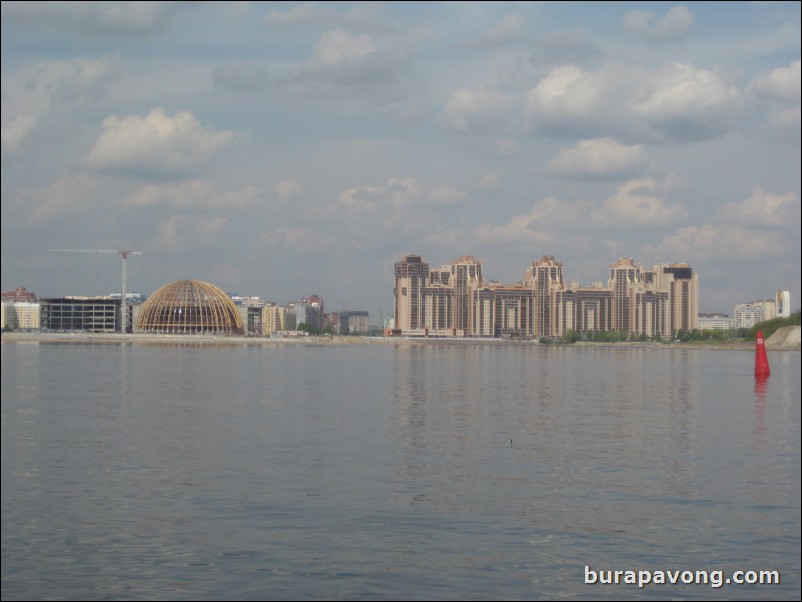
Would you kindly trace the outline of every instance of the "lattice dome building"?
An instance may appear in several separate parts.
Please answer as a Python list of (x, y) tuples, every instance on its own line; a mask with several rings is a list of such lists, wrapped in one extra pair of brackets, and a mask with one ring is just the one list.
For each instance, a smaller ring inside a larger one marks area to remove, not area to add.
[(229, 296), (216, 286), (199, 280), (182, 280), (163, 286), (150, 296), (140, 309), (135, 328), (136, 332), (163, 334), (243, 334), (244, 330), (239, 311)]

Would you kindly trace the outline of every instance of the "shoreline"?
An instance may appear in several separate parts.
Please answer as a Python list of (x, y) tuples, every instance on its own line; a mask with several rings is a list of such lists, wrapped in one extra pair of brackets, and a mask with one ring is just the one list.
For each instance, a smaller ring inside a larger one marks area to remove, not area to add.
[[(386, 344), (397, 345), (515, 345), (542, 345), (533, 341), (490, 339), (439, 339), (391, 337), (344, 336), (294, 337), (256, 337), (217, 335), (121, 334), (115, 333), (22, 333), (2, 333), (2, 343), (23, 343), (28, 342), (57, 343), (119, 344), (243, 345), (308, 345), (341, 346)], [(625, 342), (609, 343), (580, 341), (572, 344), (554, 344), (541, 346), (554, 348), (571, 347), (597, 349), (637, 348), (642, 349), (691, 349), (753, 351), (755, 347), (753, 342), (697, 343)], [(801, 351), (798, 347), (767, 348), (771, 351)]]

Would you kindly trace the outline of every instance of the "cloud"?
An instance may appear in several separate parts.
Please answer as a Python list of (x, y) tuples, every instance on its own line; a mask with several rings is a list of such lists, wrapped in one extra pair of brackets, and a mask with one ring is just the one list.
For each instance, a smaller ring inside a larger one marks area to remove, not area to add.
[(428, 186), (412, 176), (405, 178), (392, 178), (383, 186), (359, 186), (350, 188), (342, 192), (336, 205), (329, 206), (329, 210), (336, 211), (343, 208), (357, 209), (371, 212), (380, 209), (390, 209), (397, 210), (414, 205), (419, 206), (428, 204), (432, 206), (441, 205), (451, 205), (462, 201), (468, 196), (464, 191), (456, 187), (449, 185)]
[(25, 65), (3, 78), (3, 95), (2, 112), (4, 120), (20, 114), (38, 114), (54, 107), (96, 105), (101, 103), (106, 99), (114, 84), (119, 80), (122, 70), (122, 65), (118, 58), (107, 54), (98, 59), (76, 58), (69, 61), (59, 60), (38, 62)]
[(787, 255), (789, 243), (779, 231), (759, 230), (732, 224), (715, 225), (707, 224), (701, 226), (682, 227), (674, 233), (663, 238), (658, 246), (658, 251), (663, 257), (686, 258), (693, 258), (693, 262), (722, 261), (730, 262), (781, 258)]
[(410, 96), (416, 86), (413, 76), (414, 70), (409, 56), (410, 48), (416, 47), (420, 36), (419, 31), (383, 37), (379, 40), (368, 34), (355, 34), (339, 29), (325, 31), (315, 43), (312, 55), (293, 73), (278, 80), (279, 84), (289, 91), (307, 98), (346, 99), (384, 103), (395, 103)]
[(48, 188), (30, 193), (29, 201), (32, 206), (31, 219), (35, 222), (47, 221), (66, 213), (74, 211), (94, 202), (99, 198), (103, 191), (108, 189), (106, 181), (102, 181), (83, 175), (75, 175), (68, 173), (64, 173)]
[(325, 9), (319, 8), (316, 2), (305, 2), (284, 11), (273, 9), (269, 10), (264, 20), (265, 24), (269, 26), (287, 26), (310, 23), (317, 23), (329, 19), (332, 15), (331, 11)]
[(602, 131), (610, 134), (659, 141), (675, 141), (707, 139), (722, 134), (733, 122), (738, 110), (740, 97), (738, 91), (719, 74), (684, 63), (670, 63), (656, 70), (612, 64), (593, 72), (587, 72), (575, 66), (560, 67), (553, 70), (526, 95), (528, 127), (531, 131), (545, 133), (553, 136), (572, 135), (582, 131)]
[(494, 172), (485, 176), (480, 179), (479, 185), (481, 189), (488, 192), (496, 190), (498, 188), (500, 181), (500, 177), (498, 173)]
[(149, 184), (123, 197), (122, 204), (139, 207), (166, 206), (229, 210), (243, 209), (256, 207), (260, 204), (261, 196), (255, 186), (247, 186), (240, 190), (221, 191), (214, 182), (201, 180), (193, 180), (185, 182), (161, 184)]
[(516, 119), (520, 114), (520, 99), (484, 85), (479, 85), (474, 91), (463, 88), (454, 91), (447, 102), (445, 107), (438, 118), (438, 123), (444, 128), (460, 132), (492, 132), (500, 130), (507, 131), (516, 129)]
[(635, 170), (643, 168), (648, 162), (643, 147), (639, 145), (623, 145), (613, 138), (599, 138), (580, 141), (573, 149), (562, 149), (557, 156), (549, 161), (547, 167), (549, 172), (561, 175), (578, 176), (605, 176), (629, 174)]
[(755, 228), (778, 228), (797, 227), (800, 221), (800, 200), (798, 194), (794, 191), (790, 191), (782, 195), (777, 195), (764, 191), (761, 187), (756, 187), (750, 196), (742, 201), (731, 203), (720, 209), (716, 214), (716, 219), (726, 223)]
[(225, 229), (228, 224), (228, 219), (224, 217), (210, 217), (206, 215), (177, 215), (171, 217), (159, 226), (156, 238), (148, 243), (147, 247), (160, 248), (182, 249), (186, 248), (208, 246), (217, 243), (214, 235)]
[(262, 236), (262, 241), (271, 246), (283, 248), (287, 247), (300, 248), (318, 248), (322, 246), (322, 237), (309, 228), (304, 226), (302, 227), (282, 227), (267, 233)]
[(264, 91), (270, 84), (268, 65), (262, 65), (250, 68), (238, 67), (234, 67), (226, 65), (216, 65), (213, 71), (212, 80), (214, 86), (219, 89), (228, 89), (237, 92), (252, 94)]
[(178, 11), (193, 7), (194, 2), (109, 2), (78, 1), (74, 2), (2, 2), (2, 20), (20, 24), (38, 24), (53, 25), (91, 35), (119, 35), (139, 37), (161, 32), (169, 27), (172, 18)]
[(417, 201), (421, 198), (422, 190), (420, 182), (414, 177), (408, 177), (404, 179), (392, 178), (384, 186), (359, 186), (350, 188), (342, 192), (339, 197), (339, 205), (349, 208), (353, 208), (371, 211), (381, 207), (396, 206), (403, 206)]
[(234, 133), (228, 131), (216, 132), (200, 124), (190, 111), (181, 111), (170, 117), (160, 108), (155, 108), (145, 117), (131, 116), (121, 119), (115, 116), (107, 117), (103, 123), (104, 132), (98, 139), (90, 153), (89, 160), (92, 165), (105, 170), (142, 171), (165, 174), (183, 173), (197, 168), (233, 141)]
[(650, 228), (655, 228), (673, 225), (687, 218), (687, 213), (681, 204), (668, 205), (661, 199), (650, 192), (655, 191), (659, 187), (656, 181), (650, 178), (630, 180), (621, 186), (614, 195), (605, 200), (604, 204), (593, 212), (593, 220), (602, 227), (619, 228), (641, 227)]
[(524, 16), (519, 14), (507, 14), (500, 21), (484, 32), (468, 44), (469, 47), (484, 49), (498, 47), (504, 47), (528, 42), (526, 31), (526, 21)]
[(800, 80), (802, 76), (801, 74), (800, 59), (791, 62), (788, 67), (782, 67), (760, 73), (750, 83), (748, 87), (749, 92), (756, 98), (766, 103), (769, 109), (768, 123), (774, 129), (787, 132), (799, 132), (801, 121), (800, 100), (802, 96)]
[(507, 224), (499, 225), (484, 223), (475, 228), (474, 234), (479, 241), (509, 243), (554, 242), (562, 239), (566, 230), (575, 230), (588, 223), (588, 217), (593, 208), (591, 203), (584, 201), (567, 202), (558, 200), (555, 196), (548, 196), (535, 202), (531, 211), (525, 214), (513, 216)]
[(303, 191), (304, 186), (292, 180), (282, 180), (276, 186), (276, 190), (279, 200), (284, 201), (292, 197), (297, 195)]
[(702, 139), (722, 134), (732, 123), (740, 105), (740, 92), (720, 75), (708, 70), (700, 69), (686, 63), (672, 63), (650, 74), (642, 91), (646, 93), (633, 103), (634, 112), (646, 120), (650, 127), (666, 139)]
[(799, 107), (791, 108), (777, 108), (772, 110), (769, 116), (769, 125), (776, 130), (787, 132), (795, 132), (799, 136), (800, 125), (802, 125), (802, 112)]
[(594, 62), (602, 58), (605, 54), (604, 50), (591, 40), (584, 28), (564, 31), (551, 32), (541, 35), (533, 41), (533, 51), (530, 57), (530, 63), (542, 67), (553, 67), (554, 65), (579, 64)]
[(802, 73), (801, 61), (797, 59), (788, 66), (762, 72), (750, 82), (749, 89), (753, 94), (773, 99), (795, 102), (799, 102), (802, 95), (801, 91), (802, 87), (801, 83)]
[(664, 44), (675, 43), (686, 39), (694, 22), (693, 14), (683, 5), (673, 7), (663, 18), (657, 18), (654, 12), (650, 11), (633, 10), (626, 13), (623, 20), (622, 27), (625, 32), (634, 38), (641, 39), (651, 44)]
[(487, 242), (565, 242), (569, 231), (579, 232), (586, 238), (586, 231), (602, 229), (653, 228), (672, 225), (688, 217), (680, 204), (669, 205), (653, 194), (644, 194), (645, 191), (654, 191), (665, 185), (650, 179), (628, 181), (600, 206), (590, 201), (566, 201), (550, 196), (537, 200), (528, 213), (513, 216), (507, 224), (498, 225), (483, 223), (475, 229), (476, 239)]
[(477, 134), (527, 134), (557, 138), (611, 138), (656, 142), (677, 142), (703, 140), (720, 136), (735, 124), (742, 107), (742, 94), (723, 75), (685, 63), (670, 63), (656, 69), (611, 63), (593, 71), (587, 71), (575, 65), (563, 65), (552, 69), (526, 92), (508, 93), (494, 87), (481, 84), (474, 89), (459, 88), (452, 92), (437, 120), (441, 127), (455, 132)]
[(460, 202), (465, 199), (467, 195), (464, 191), (460, 190), (453, 186), (445, 185), (429, 189), (428, 198), (436, 203), (443, 204), (454, 204)]
[(21, 114), (16, 116), (7, 123), (2, 123), (2, 151), (3, 155), (15, 153), (29, 133), (34, 129), (37, 123), (37, 117), (32, 115), (25, 115)]

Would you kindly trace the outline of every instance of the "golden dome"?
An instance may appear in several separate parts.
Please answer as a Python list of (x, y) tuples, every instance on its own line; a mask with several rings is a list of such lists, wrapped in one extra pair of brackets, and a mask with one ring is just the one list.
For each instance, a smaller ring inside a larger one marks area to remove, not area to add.
[(199, 280), (181, 280), (161, 287), (142, 305), (136, 323), (137, 332), (172, 334), (243, 334), (243, 326), (239, 311), (229, 296), (216, 286)]

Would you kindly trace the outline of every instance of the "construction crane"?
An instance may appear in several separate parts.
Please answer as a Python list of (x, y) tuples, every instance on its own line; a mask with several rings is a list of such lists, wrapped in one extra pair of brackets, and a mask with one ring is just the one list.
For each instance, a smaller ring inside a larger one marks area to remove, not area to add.
[(121, 332), (126, 334), (127, 330), (127, 259), (129, 255), (142, 255), (142, 251), (132, 250), (108, 250), (86, 249), (48, 249), (48, 251), (53, 252), (87, 253), (104, 254), (121, 254), (123, 259), (122, 278), (121, 303)]

